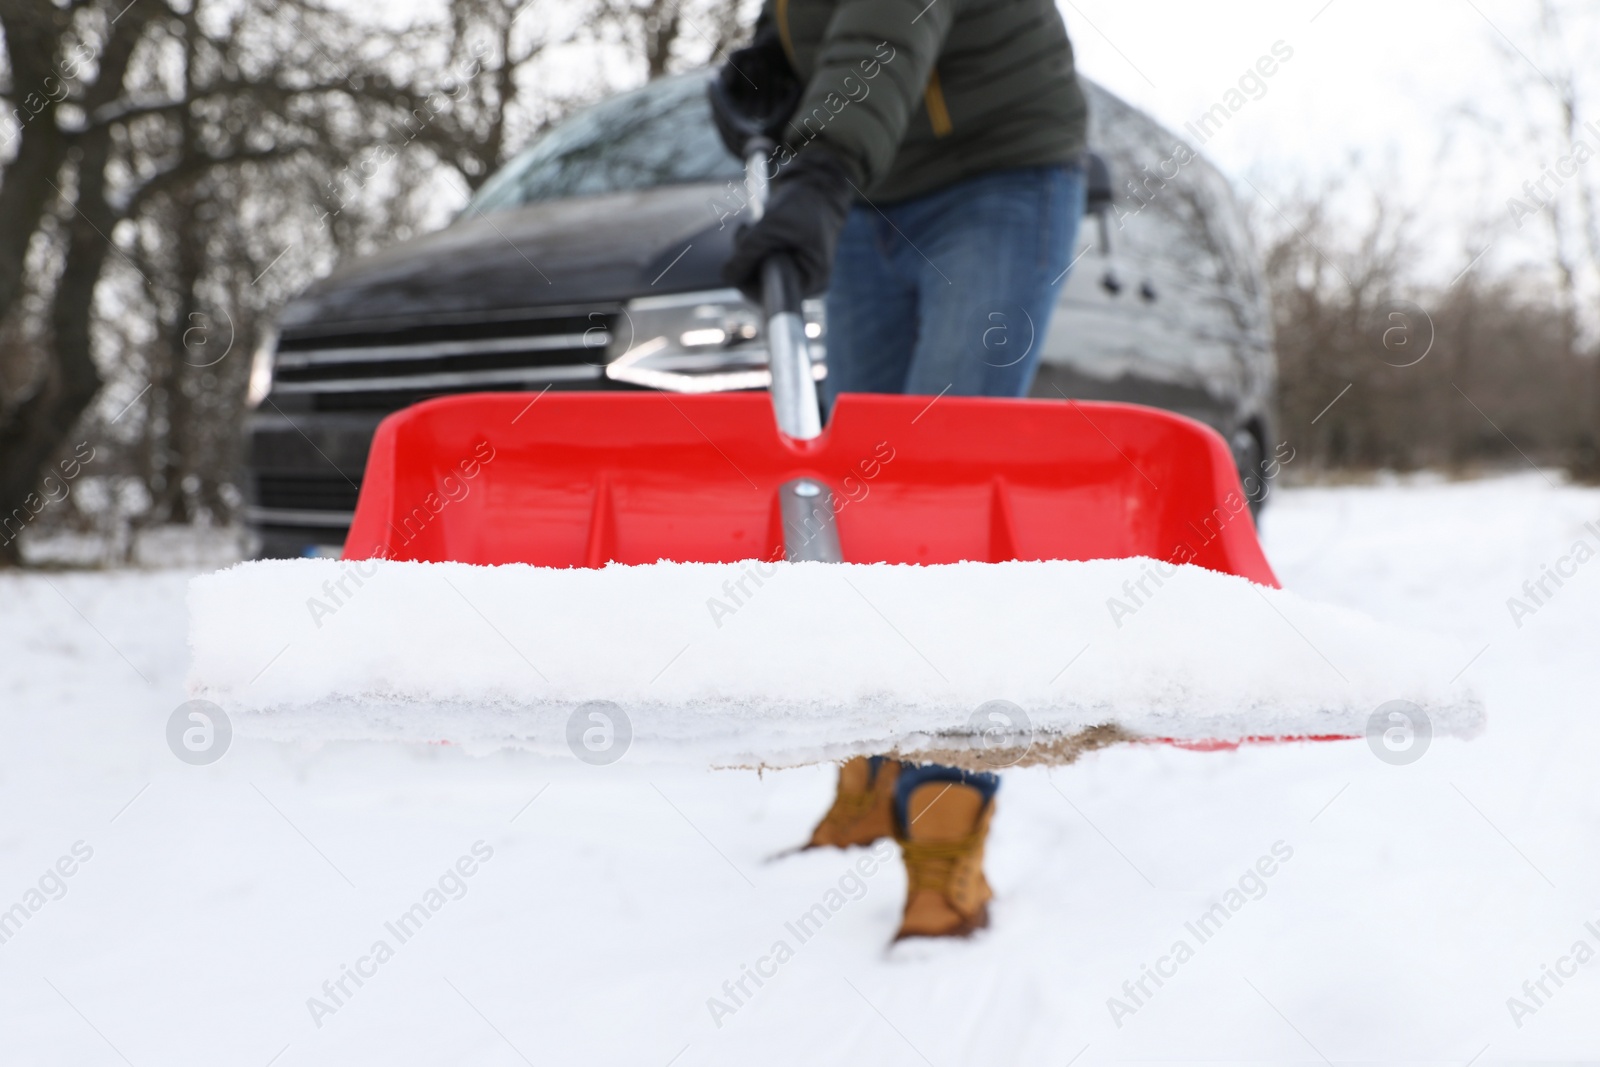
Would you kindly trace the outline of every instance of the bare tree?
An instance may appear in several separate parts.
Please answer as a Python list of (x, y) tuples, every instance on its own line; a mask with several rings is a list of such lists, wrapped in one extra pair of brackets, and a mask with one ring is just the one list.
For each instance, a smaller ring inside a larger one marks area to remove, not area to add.
[[(93, 344), (97, 294), (110, 276), (137, 277), (144, 291), (122, 301), (162, 305), (168, 335), (192, 337), (198, 287), (208, 265), (203, 248), (172, 241), (178, 272), (175, 290), (163, 291), (138, 267), (132, 237), (148, 211), (164, 211), (187, 230), (209, 177), (223, 170), (286, 160), (334, 140), (339, 127), (360, 130), (362, 110), (385, 96), (380, 71), (364, 87), (354, 61), (344, 70), (326, 52), (343, 18), (307, 2), (284, 2), (263, 7), (197, 3), (180, 8), (160, 0), (128, 5), (90, 0), (62, 8), (32, 0), (0, 0), (0, 30), (5, 34), (8, 105), (16, 148), (0, 179), (0, 320), (11, 318), (29, 293), (40, 309), (17, 329), (30, 352), (29, 365), (0, 399), (0, 520), (16, 525), (38, 511), (36, 488), (42, 471), (63, 445), (103, 383)], [(187, 421), (179, 375), (164, 371), (151, 386), (161, 385), (171, 426)], [(0, 562), (16, 560), (15, 536), (0, 540)]]
[(595, 24), (618, 33), (629, 53), (642, 58), (648, 81), (680, 68), (723, 61), (728, 50), (747, 37), (759, 4), (743, 0), (600, 0)]
[[(321, 0), (143, 0), (132, 6), (121, 0), (0, 0), (0, 104), (0, 564), (18, 561), (17, 531), (40, 511), (39, 478), (70, 443), (91, 431), (114, 447), (116, 469), (136, 477), (148, 491), (144, 522), (226, 521), (233, 507), (248, 352), (285, 300), (333, 263), (438, 224), (530, 139), (577, 107), (628, 82), (711, 61), (737, 40), (756, 0), (595, 0), (583, 11), (548, 0), (450, 0), (440, 19), (382, 31)], [(114, 398), (98, 411), (93, 402), (109, 380)]]
[(1558, 304), (1517, 272), (1464, 271), (1454, 284), (1431, 282), (1423, 275), (1415, 213), (1376, 197), (1359, 224), (1336, 209), (1336, 189), (1321, 187), (1273, 197), (1285, 214), (1262, 236), (1280, 368), (1280, 405), (1286, 434), (1312, 467), (1410, 469), (1524, 462), (1527, 456), (1571, 466), (1581, 414), (1568, 400), (1588, 369), (1573, 359)]
[(1581, 29), (1599, 26), (1590, 7), (1553, 0), (1538, 0), (1528, 31), (1534, 43), (1529, 54), (1497, 32), (1489, 38), (1500, 55), (1504, 79), (1516, 99), (1520, 126), (1516, 128), (1529, 160), (1540, 165), (1506, 205), (1519, 229), (1533, 214), (1541, 217), (1547, 232), (1550, 267), (1560, 299), (1558, 311), (1568, 354), (1590, 368), (1588, 388), (1573, 390), (1571, 400), (1581, 413), (1581, 465), (1600, 475), (1600, 161), (1600, 79), (1596, 78), (1591, 48), (1584, 46)]

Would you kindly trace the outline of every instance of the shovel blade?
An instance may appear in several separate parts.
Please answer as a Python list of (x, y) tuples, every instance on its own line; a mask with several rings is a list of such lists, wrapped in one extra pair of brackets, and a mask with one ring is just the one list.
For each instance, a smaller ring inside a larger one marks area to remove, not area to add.
[[(822, 437), (802, 443), (779, 434), (765, 394), (566, 393), (474, 394), (427, 401), (387, 417), (374, 440), (344, 558), (582, 567), (628, 564), (784, 559), (784, 546), (833, 521), (845, 561), (923, 564), (1146, 557), (1200, 566), (1277, 586), (1260, 546), (1230, 450), (1219, 434), (1198, 422), (1161, 410), (1116, 403), (879, 395), (842, 395)], [(802, 477), (828, 486), (832, 512), (800, 520), (779, 506), (780, 487)]]

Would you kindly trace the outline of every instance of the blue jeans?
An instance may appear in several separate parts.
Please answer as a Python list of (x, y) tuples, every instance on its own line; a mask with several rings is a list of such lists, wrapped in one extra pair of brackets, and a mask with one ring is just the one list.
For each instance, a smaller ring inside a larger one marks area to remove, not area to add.
[[(1000, 778), (994, 773), (968, 771), (943, 765), (904, 763), (895, 784), (895, 794), (893, 798), (893, 813), (896, 824), (904, 833), (909, 834), (908, 807), (911, 794), (917, 787), (930, 782), (967, 785), (977, 790), (986, 805), (993, 798), (999, 787)], [(874, 757), (874, 761), (882, 758)]]
[(921, 197), (889, 205), (858, 204), (850, 211), (839, 239), (826, 306), (827, 404), (845, 392), (933, 394), (1009, 397), (1025, 396), (1031, 385), (1056, 298), (1068, 271), (1085, 202), (1081, 164), (999, 170), (967, 179)]
[[(1086, 192), (1080, 164), (994, 171), (956, 183), (924, 196), (880, 208), (860, 203), (851, 210), (839, 239), (826, 306), (828, 375), (824, 391), (829, 408), (839, 393), (862, 392), (1021, 397), (1030, 389), (1057, 295), (1070, 267)], [(998, 775), (966, 772), (943, 765), (905, 765), (897, 782), (894, 817), (903, 829), (911, 790), (929, 781), (968, 784), (990, 802), (999, 786)]]

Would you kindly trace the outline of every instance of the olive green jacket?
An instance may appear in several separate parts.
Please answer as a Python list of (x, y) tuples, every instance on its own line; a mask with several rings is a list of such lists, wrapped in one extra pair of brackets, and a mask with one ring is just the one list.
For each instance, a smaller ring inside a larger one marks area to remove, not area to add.
[(1083, 151), (1087, 113), (1065, 27), (1051, 0), (768, 0), (757, 26), (757, 38), (775, 32), (790, 62), (807, 86), (787, 139), (793, 150), (819, 140), (841, 158), (861, 192), (877, 203), (890, 202), (921, 195), (975, 174), (1002, 168), (1064, 163), (1076, 159)]

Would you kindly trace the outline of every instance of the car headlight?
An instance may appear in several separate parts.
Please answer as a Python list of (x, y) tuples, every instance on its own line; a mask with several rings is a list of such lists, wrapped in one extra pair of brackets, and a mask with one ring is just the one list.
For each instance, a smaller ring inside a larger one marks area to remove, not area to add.
[[(621, 351), (607, 364), (606, 375), (614, 380), (672, 392), (699, 393), (768, 388), (771, 384), (761, 311), (734, 288), (641, 298), (629, 302), (614, 334)], [(814, 377), (820, 380), (826, 373), (822, 343), (824, 332), (822, 301), (813, 299), (804, 304)]]
[(246, 402), (249, 409), (258, 408), (272, 390), (277, 334), (276, 329), (270, 329), (262, 338), (253, 354), (248, 381)]

